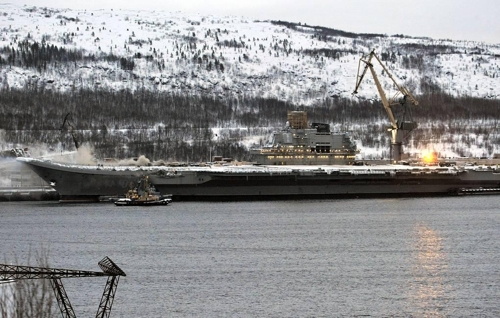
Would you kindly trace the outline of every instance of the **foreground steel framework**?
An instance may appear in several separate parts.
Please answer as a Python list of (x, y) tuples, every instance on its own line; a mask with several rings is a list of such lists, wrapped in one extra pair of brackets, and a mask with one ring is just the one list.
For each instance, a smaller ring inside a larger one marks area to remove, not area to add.
[(100, 318), (109, 317), (114, 299), (120, 276), (126, 276), (125, 272), (120, 269), (111, 259), (105, 256), (98, 264), (102, 272), (85, 271), (77, 270), (37, 267), (0, 264), (0, 283), (5, 282), (11, 282), (26, 279), (49, 279), (57, 300), (61, 313), (64, 318), (76, 318), (75, 314), (61, 280), (63, 278), (109, 276), (97, 311), (96, 318)]

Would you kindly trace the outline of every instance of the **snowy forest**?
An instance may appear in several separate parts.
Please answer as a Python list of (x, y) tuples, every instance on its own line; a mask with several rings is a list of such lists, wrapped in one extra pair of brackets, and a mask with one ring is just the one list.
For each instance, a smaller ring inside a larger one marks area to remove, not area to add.
[[(306, 109), (310, 121), (329, 123), (333, 130), (350, 132), (364, 158), (386, 158), (389, 154), (390, 136), (386, 129), (389, 123), (372, 79), (367, 79), (362, 85), (359, 96), (352, 96), (359, 58), (374, 48), (393, 75), (413, 92), (420, 105), (412, 109), (412, 116), (419, 126), (405, 141), (405, 150), (415, 154), (425, 149), (437, 150), (443, 156), (491, 156), (500, 151), (499, 119), (500, 115), (500, 45), (463, 41), (438, 40), (406, 37), (402, 35), (358, 34), (327, 28), (280, 21), (250, 21), (239, 18), (194, 17), (158, 12), (151, 14), (121, 11), (74, 11), (1, 5), (0, 12), (3, 28), (0, 34), (0, 147), (42, 147), (49, 151), (75, 150), (72, 133), (79, 143), (89, 145), (98, 158), (125, 158), (145, 155), (152, 160), (205, 161), (213, 154), (249, 161), (248, 148), (264, 143), (272, 131), (284, 126), (288, 110)], [(383, 85), (389, 95), (395, 89), (387, 80)]]

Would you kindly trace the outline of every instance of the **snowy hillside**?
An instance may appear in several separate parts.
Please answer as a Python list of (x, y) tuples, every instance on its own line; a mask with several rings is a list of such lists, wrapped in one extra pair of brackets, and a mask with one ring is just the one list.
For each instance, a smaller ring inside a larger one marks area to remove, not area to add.
[[(455, 41), (397, 36), (357, 35), (344, 32), (347, 36), (328, 35), (328, 29), (284, 24), (274, 24), (268, 21), (252, 21), (242, 17), (189, 16), (177, 12), (104, 10), (98, 11), (59, 10), (44, 8), (22, 7), (4, 3), (0, 8), (0, 46), (16, 49), (21, 41), (36, 42), (68, 49), (84, 49), (87, 55), (113, 55), (127, 58), (134, 63), (132, 68), (121, 67), (119, 62), (90, 61), (44, 72), (13, 67), (1, 68), (2, 85), (23, 87), (27, 83), (35, 82), (62, 91), (81, 86), (98, 86), (113, 89), (146, 87), (157, 90), (178, 91), (184, 94), (245, 95), (272, 97), (307, 105), (314, 99), (335, 96), (350, 97), (355, 83), (359, 57), (375, 49), (378, 54), (386, 54), (388, 67), (400, 81), (418, 96), (422, 79), (430, 80), (448, 93), (489, 98), (500, 98), (500, 46), (468, 41)], [(359, 97), (378, 98), (374, 85), (368, 80), (359, 92)]]
[[(287, 108), (303, 106), (320, 109), (319, 115), (338, 107), (336, 116), (325, 119), (337, 130), (347, 128), (352, 131), (363, 156), (384, 157), (388, 154), (389, 139), (384, 125), (388, 124), (381, 107), (375, 107), (380, 113), (371, 118), (359, 112), (368, 112), (366, 105), (380, 100), (371, 76), (366, 76), (357, 95), (353, 96), (360, 57), (374, 49), (399, 83), (405, 86), (416, 96), (438, 104), (442, 102), (428, 94), (437, 92), (458, 98), (477, 98), (487, 101), (500, 101), (500, 46), (471, 41), (457, 41), (423, 38), (413, 38), (401, 35), (356, 34), (345, 31), (280, 21), (254, 21), (243, 17), (187, 15), (179, 12), (106, 10), (65, 10), (0, 4), (0, 89), (8, 90), (12, 88), (34, 92), (70, 92), (84, 98), (83, 90), (106, 92), (142, 92), (143, 97), (133, 101), (143, 109), (141, 116), (150, 117), (140, 124), (122, 112), (110, 119), (105, 110), (110, 107), (113, 96), (101, 96), (92, 100), (93, 106), (86, 101), (66, 102), (60, 97), (56, 98), (62, 106), (56, 111), (44, 108), (37, 113), (30, 112), (26, 115), (8, 111), (12, 119), (0, 129), (21, 129), (8, 126), (14, 121), (23, 129), (48, 129), (44, 116), (60, 119), (69, 111), (80, 111), (74, 115), (87, 139), (99, 140), (104, 156), (126, 156), (128, 151), (150, 151), (161, 157), (162, 142), (171, 142), (171, 149), (184, 149), (172, 155), (196, 160), (197, 152), (210, 153), (212, 145), (199, 144), (200, 150), (193, 148), (197, 139), (209, 137), (215, 145), (224, 140), (226, 146), (220, 152), (230, 152), (235, 141), (243, 148), (254, 142), (261, 142), (277, 121), (259, 114), (262, 105), (252, 105), (251, 99), (266, 98), (283, 103)], [(454, 117), (446, 116), (433, 122), (420, 121), (418, 130), (413, 132), (406, 146), (411, 154), (431, 147), (445, 156), (490, 156), (500, 151), (497, 121), (477, 113), (464, 125), (457, 125)], [(196, 105), (189, 101), (179, 101), (168, 111), (161, 108), (162, 93), (199, 98)], [(121, 143), (134, 141), (129, 128), (154, 127), (133, 142), (138, 148), (131, 149)], [(396, 91), (379, 66), (378, 73), (388, 97)], [(30, 138), (20, 134), (6, 133), (7, 142), (24, 142)], [(49, 132), (45, 142), (54, 147), (58, 136)], [(189, 114), (173, 116), (174, 111), (189, 107)], [(210, 133), (192, 130), (203, 122)], [(163, 137), (176, 129), (189, 129), (181, 134)], [(43, 101), (37, 101), (48, 107), (55, 102), (49, 96)], [(154, 138), (157, 142), (148, 149), (143, 142)], [(77, 107), (76, 102), (91, 107), (89, 111)], [(144, 103), (152, 101), (159, 108), (151, 109)], [(283, 108), (279, 114), (281, 124), (285, 120)], [(8, 109), (13, 97), (2, 107)], [(257, 122), (260, 116), (269, 120)], [(231, 130), (241, 128), (239, 135)], [(71, 110), (63, 108), (70, 104)]]

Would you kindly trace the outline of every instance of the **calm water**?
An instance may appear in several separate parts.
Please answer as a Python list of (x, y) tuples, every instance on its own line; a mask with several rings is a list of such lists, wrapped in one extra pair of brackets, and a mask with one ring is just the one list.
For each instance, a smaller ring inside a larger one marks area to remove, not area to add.
[[(402, 199), (381, 199), (223, 203), (174, 203), (170, 206), (141, 208), (119, 207), (109, 204), (92, 204), (72, 205), (44, 202), (0, 203), (0, 257), (7, 260), (14, 259), (25, 260), (41, 249), (49, 249), (50, 267), (99, 271), (98, 261), (107, 255), (126, 272), (127, 276), (120, 279), (111, 317), (349, 317), (353, 316), (438, 317), (500, 317), (500, 196), (474, 196), (468, 197)], [(107, 279), (105, 277), (62, 279), (78, 317), (94, 317)]]

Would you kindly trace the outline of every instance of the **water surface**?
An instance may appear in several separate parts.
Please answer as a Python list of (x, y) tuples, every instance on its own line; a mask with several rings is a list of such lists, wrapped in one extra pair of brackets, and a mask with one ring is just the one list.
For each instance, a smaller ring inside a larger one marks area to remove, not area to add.
[[(50, 267), (99, 271), (98, 261), (107, 255), (128, 274), (119, 283), (111, 317), (347, 317), (356, 316), (500, 317), (500, 216), (498, 196), (466, 196), (442, 198), (248, 202), (176, 202), (166, 207), (116, 207), (111, 204), (62, 204), (51, 202), (17, 202), (0, 204), (0, 258), (25, 260), (42, 249), (49, 249)], [(106, 278), (98, 277), (62, 279), (78, 318), (95, 316)]]

